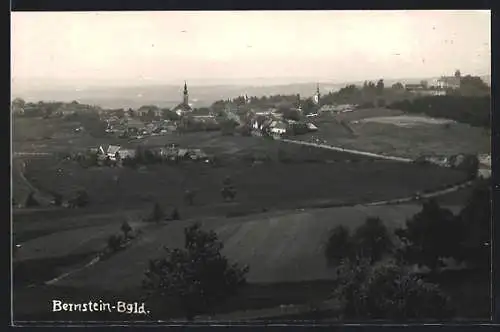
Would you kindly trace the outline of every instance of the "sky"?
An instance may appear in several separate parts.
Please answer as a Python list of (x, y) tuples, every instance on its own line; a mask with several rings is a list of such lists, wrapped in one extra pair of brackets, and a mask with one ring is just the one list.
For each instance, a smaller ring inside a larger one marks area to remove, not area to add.
[(381, 78), (433, 77), (452, 74), (458, 68), (465, 74), (489, 75), (491, 70), (490, 11), (203, 11), (177, 12), (13, 12), (11, 16), (11, 69), (13, 84), (25, 84), (41, 81), (63, 84), (69, 83), (86, 84), (100, 83), (117, 85), (171, 83), (187, 80), (195, 83), (208, 83), (220, 81), (259, 79), (282, 79), (342, 82)]

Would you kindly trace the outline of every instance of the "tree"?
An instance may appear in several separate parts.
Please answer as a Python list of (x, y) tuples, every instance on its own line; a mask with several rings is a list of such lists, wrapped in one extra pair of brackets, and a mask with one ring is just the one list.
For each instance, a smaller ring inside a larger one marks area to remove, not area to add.
[(376, 261), (380, 260), (383, 256), (385, 254), (389, 252), (393, 249), (393, 244), (391, 240), (389, 232), (383, 223), (380, 218), (369, 217), (362, 226), (359, 227), (355, 232), (353, 238), (353, 242), (359, 256), (366, 258), (372, 264)]
[(111, 252), (115, 252), (121, 249), (122, 243), (122, 239), (120, 235), (112, 235), (108, 238), (107, 245)]
[(226, 201), (230, 200), (234, 200), (236, 195), (236, 190), (233, 183), (232, 179), (228, 176), (224, 179), (223, 183), (223, 187), (221, 191), (222, 198)]
[(397, 90), (402, 90), (404, 89), (404, 85), (402, 83), (398, 82), (394, 83), (391, 87), (392, 89)]
[(193, 190), (186, 190), (184, 194), (184, 199), (187, 204), (191, 206), (194, 205), (194, 201), (196, 194), (197, 193)]
[(132, 230), (132, 228), (127, 221), (124, 221), (121, 226), (121, 230), (124, 234), (124, 237), (126, 240), (129, 236), (129, 234)]
[(150, 217), (151, 222), (152, 221), (159, 222), (164, 219), (165, 215), (164, 212), (160, 206), (159, 203), (155, 202), (152, 213)]
[(458, 216), (458, 221), (464, 229), (465, 236), (461, 244), (461, 256), (468, 264), (486, 267), (490, 267), (491, 257), (491, 229), (492, 217), (491, 184), (489, 180), (485, 179), (479, 181), (475, 186), (473, 191), (466, 205), (460, 212)]
[(324, 254), (326, 259), (329, 266), (335, 266), (339, 264), (346, 259), (350, 259), (354, 257), (354, 245), (352, 241), (351, 235), (349, 231), (345, 226), (339, 225), (331, 231), (324, 250)]
[(62, 204), (63, 199), (62, 195), (56, 192), (53, 192), (52, 194), (53, 198), (53, 202), (52, 200), (53, 205), (57, 206), (61, 206)]
[(179, 220), (180, 218), (180, 216), (177, 208), (174, 208), (171, 215), (171, 220)]
[(416, 214), (406, 222), (406, 228), (400, 228), (395, 232), (402, 242), (404, 246), (399, 253), (404, 261), (421, 266), (427, 266), (433, 270), (442, 265), (441, 258), (456, 258), (460, 251), (460, 243), (463, 237), (463, 231), (452, 212), (439, 206), (436, 200), (432, 199), (423, 203), (422, 210)]
[(26, 200), (25, 206), (28, 207), (35, 207), (40, 205), (38, 201), (34, 198), (34, 191), (30, 192)]
[(346, 261), (338, 268), (332, 297), (340, 302), (340, 312), (343, 319), (385, 319), (396, 320), (419, 319), (443, 319), (452, 317), (454, 310), (448, 297), (441, 291), (437, 285), (423, 281), (421, 278), (409, 272), (403, 267), (393, 264), (387, 264), (372, 266), (366, 261), (361, 261), (357, 263)]
[(490, 88), (480, 77), (468, 75), (460, 78), (460, 87), (459, 91), (460, 95), (465, 96), (482, 96), (487, 95), (491, 93)]
[(166, 253), (164, 258), (151, 260), (143, 281), (143, 286), (149, 293), (148, 295), (158, 294), (165, 299), (174, 299), (179, 305), (187, 320), (193, 320), (197, 314), (213, 310), (215, 306), (222, 303), (231, 296), (235, 295), (240, 288), (246, 284), (246, 275), (249, 271), (248, 267), (241, 267), (236, 264), (231, 264), (226, 257), (221, 254), (223, 243), (219, 241), (214, 231), (202, 231), (200, 224), (195, 224), (184, 229), (185, 242), (184, 249), (173, 249), (165, 248)]
[(81, 191), (78, 191), (74, 200), (74, 205), (77, 207), (83, 207), (89, 204), (89, 197), (88, 193), (84, 190), (79, 190)]
[(384, 90), (384, 83), (383, 79), (381, 79), (377, 82), (376, 87), (376, 91), (378, 95), (382, 95)]

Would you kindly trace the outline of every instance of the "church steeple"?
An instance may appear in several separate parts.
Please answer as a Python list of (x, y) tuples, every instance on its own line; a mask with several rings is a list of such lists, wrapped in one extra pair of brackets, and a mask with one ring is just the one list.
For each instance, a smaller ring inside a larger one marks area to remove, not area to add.
[(314, 101), (316, 105), (319, 105), (320, 101), (320, 96), (319, 83), (317, 83), (317, 87), (316, 92), (314, 96)]
[(189, 97), (187, 85), (186, 81), (185, 80), (183, 95), (183, 102), (185, 105), (189, 105)]

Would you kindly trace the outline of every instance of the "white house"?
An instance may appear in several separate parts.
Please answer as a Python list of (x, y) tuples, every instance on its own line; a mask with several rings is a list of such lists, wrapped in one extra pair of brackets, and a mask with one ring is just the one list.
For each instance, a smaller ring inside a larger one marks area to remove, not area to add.
[(318, 127), (311, 123), (308, 123), (306, 124), (308, 129), (311, 131), (317, 131), (318, 129)]
[(118, 151), (120, 150), (120, 146), (110, 145), (109, 146), (107, 150), (106, 155), (106, 156), (110, 158), (110, 160), (116, 160), (118, 155)]

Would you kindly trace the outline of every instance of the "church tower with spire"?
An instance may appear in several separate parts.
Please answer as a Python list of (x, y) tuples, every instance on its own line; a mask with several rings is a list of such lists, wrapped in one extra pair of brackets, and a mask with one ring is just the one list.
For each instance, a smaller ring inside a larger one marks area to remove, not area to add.
[(321, 95), (320, 97), (319, 83), (317, 83), (317, 87), (316, 92), (314, 96), (314, 102), (317, 106), (318, 104), (319, 106), (320, 100)]
[(189, 95), (186, 81), (185, 81), (183, 93), (183, 104), (188, 105), (189, 105)]

